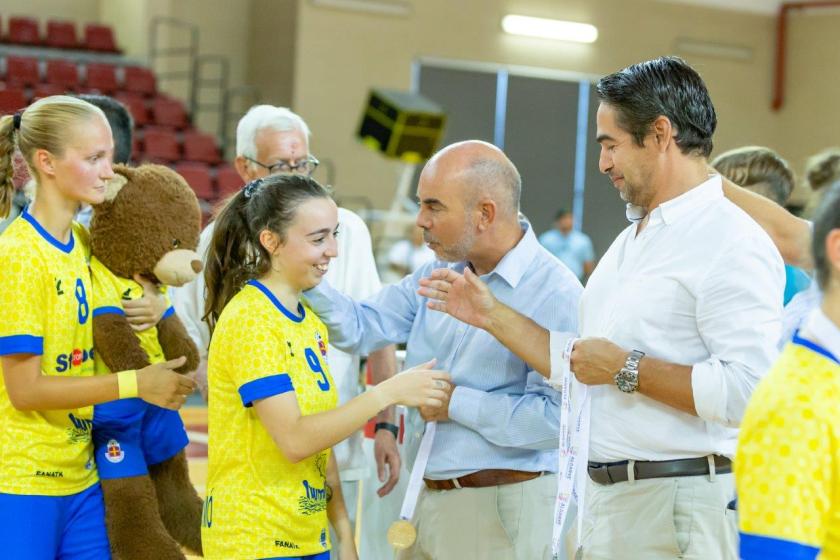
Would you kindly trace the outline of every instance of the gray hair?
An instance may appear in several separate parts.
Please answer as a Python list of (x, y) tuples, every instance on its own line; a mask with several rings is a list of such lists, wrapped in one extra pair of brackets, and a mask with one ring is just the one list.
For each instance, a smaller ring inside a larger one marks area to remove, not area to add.
[(259, 131), (267, 128), (282, 132), (302, 131), (308, 143), (310, 136), (310, 129), (301, 117), (287, 108), (268, 105), (257, 105), (250, 108), (248, 112), (241, 118), (237, 126), (236, 147), (236, 156), (246, 155), (250, 157), (256, 157), (256, 150), (255, 138)]
[(515, 166), (508, 159), (503, 160), (492, 158), (477, 157), (469, 162), (469, 166), (463, 173), (476, 188), (472, 195), (472, 200), (477, 202), (482, 195), (489, 194), (496, 195), (492, 197), (501, 205), (500, 210), (506, 214), (515, 216), (519, 213), (521, 190), (521, 177)]

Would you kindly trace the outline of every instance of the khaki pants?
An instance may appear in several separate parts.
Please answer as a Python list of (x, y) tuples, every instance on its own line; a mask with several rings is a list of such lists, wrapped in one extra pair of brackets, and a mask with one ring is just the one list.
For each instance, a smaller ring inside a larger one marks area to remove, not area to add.
[(557, 478), (552, 473), (525, 482), (484, 488), (466, 488), (443, 491), (422, 490), (413, 521), (418, 531), (417, 541), (413, 547), (398, 554), (398, 560), (549, 560), (551, 556), (552, 521), (557, 489)]
[[(581, 548), (576, 557), (586, 560), (669, 560), (674, 559), (697, 560), (738, 560), (738, 542), (736, 512), (726, 509), (727, 504), (735, 497), (733, 474), (717, 474), (712, 482), (710, 475), (640, 480), (600, 486), (590, 480), (587, 488)], [(566, 536), (571, 539), (575, 536), (576, 528), (574, 523)]]

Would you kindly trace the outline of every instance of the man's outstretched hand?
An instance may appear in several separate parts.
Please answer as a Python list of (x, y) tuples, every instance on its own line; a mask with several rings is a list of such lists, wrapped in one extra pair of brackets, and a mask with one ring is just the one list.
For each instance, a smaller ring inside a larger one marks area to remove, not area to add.
[(416, 291), (419, 295), (429, 298), (428, 307), (434, 310), (444, 312), (465, 323), (484, 329), (489, 325), (490, 315), (497, 301), (487, 286), (468, 266), (462, 274), (450, 269), (435, 269), (428, 278), (422, 278), (419, 282), (421, 287)]

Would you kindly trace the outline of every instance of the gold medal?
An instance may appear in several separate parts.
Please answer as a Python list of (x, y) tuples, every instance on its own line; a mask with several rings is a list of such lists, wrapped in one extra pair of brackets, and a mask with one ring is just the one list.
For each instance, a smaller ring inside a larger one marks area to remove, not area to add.
[(402, 550), (407, 549), (413, 545), (416, 539), (417, 534), (415, 528), (409, 520), (401, 519), (393, 523), (388, 530), (387, 535), (387, 539), (390, 545), (397, 549)]

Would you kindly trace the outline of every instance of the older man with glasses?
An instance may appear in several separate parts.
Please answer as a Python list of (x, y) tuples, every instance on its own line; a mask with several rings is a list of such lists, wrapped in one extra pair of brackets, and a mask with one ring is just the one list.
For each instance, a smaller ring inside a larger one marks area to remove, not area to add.
[[(259, 104), (251, 108), (238, 124), (235, 167), (244, 182), (279, 173), (296, 173), (310, 176), (320, 163), (309, 151), (309, 128), (301, 117), (286, 108)], [(363, 299), (379, 291), (381, 287), (373, 256), (370, 234), (361, 218), (347, 209), (339, 208), (339, 239), (338, 256), (331, 264), (326, 277), (333, 286), (354, 299)], [(201, 274), (194, 282), (173, 291), (172, 298), (176, 311), (199, 348), (202, 358), (198, 380), (206, 397), (206, 361), (210, 335), (204, 316), (205, 290), (204, 278)], [(400, 458), (396, 443), (397, 428), (394, 422), (394, 410), (390, 409), (382, 412), (378, 418), (374, 449), (380, 481), (385, 483), (378, 491), (379, 496), (386, 496), (397, 483), (400, 470)], [(366, 470), (362, 446), (362, 433), (357, 433), (334, 448), (341, 474), (342, 489), (351, 519), (355, 519), (358, 485)], [(345, 402), (359, 393), (359, 357), (329, 347), (330, 368), (338, 388), (340, 402)], [(391, 377), (396, 369), (394, 345), (370, 353), (368, 358), (374, 383)], [(215, 225), (212, 221), (201, 234), (198, 252), (205, 258)], [(361, 544), (363, 550), (367, 548), (364, 537)]]

